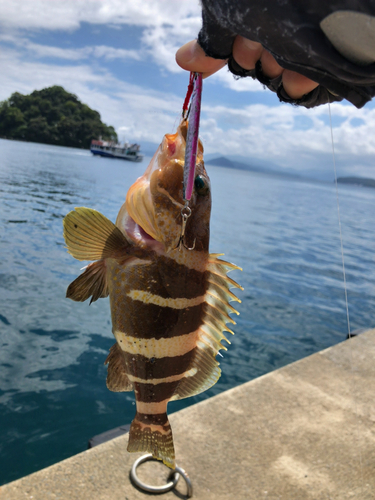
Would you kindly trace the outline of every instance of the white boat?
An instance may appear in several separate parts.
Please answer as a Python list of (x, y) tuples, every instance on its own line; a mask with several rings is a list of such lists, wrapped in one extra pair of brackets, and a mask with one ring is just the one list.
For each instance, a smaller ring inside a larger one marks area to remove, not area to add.
[(94, 155), (122, 159), (130, 161), (139, 162), (143, 160), (143, 155), (140, 151), (140, 146), (137, 144), (130, 144), (126, 143), (122, 144), (117, 144), (113, 142), (98, 140), (92, 140), (90, 150)]

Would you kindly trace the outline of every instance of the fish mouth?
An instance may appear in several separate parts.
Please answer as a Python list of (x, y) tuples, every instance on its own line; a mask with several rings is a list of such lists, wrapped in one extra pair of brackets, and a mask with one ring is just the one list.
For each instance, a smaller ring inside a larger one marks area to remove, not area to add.
[(164, 244), (158, 241), (149, 234), (127, 213), (126, 223), (124, 228), (127, 236), (137, 245), (143, 248), (149, 248), (159, 253), (164, 253)]
[(187, 128), (187, 124), (183, 121), (178, 128), (176, 134), (166, 134), (145, 172), (128, 190), (124, 210), (120, 212), (116, 223), (122, 228), (132, 242), (141, 247), (154, 250), (164, 255), (174, 249), (179, 242), (181, 230), (181, 209), (183, 208), (182, 187)]

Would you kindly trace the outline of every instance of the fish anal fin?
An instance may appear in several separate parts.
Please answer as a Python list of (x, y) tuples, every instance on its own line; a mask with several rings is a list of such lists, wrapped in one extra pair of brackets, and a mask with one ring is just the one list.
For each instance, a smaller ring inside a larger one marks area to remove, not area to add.
[(108, 369), (107, 378), (106, 382), (108, 389), (114, 392), (124, 392), (133, 390), (133, 384), (129, 380), (126, 372), (126, 368), (125, 359), (121, 349), (116, 342), (111, 348), (108, 356), (106, 359), (105, 364), (109, 364)]
[(185, 376), (180, 382), (171, 400), (177, 400), (182, 399), (199, 394), (210, 388), (217, 382), (220, 377), (221, 373), (218, 362), (215, 358), (215, 351), (217, 355), (218, 350), (210, 347), (205, 342), (197, 348), (195, 356), (189, 371), (185, 375)]
[(84, 207), (78, 207), (66, 215), (63, 222), (64, 230), (64, 236), (68, 251), (72, 256), (78, 260), (84, 260), (93, 261), (111, 257), (116, 258), (123, 256), (130, 246), (130, 244), (118, 227), (98, 211)]
[(152, 454), (155, 459), (162, 460), (165, 465), (173, 469), (175, 468), (175, 455), (172, 432), (168, 418), (166, 413), (154, 415), (139, 414), (138, 411), (131, 425), (129, 433), (128, 452), (147, 452)]
[(66, 297), (76, 301), (82, 302), (86, 300), (91, 296), (90, 304), (100, 298), (107, 297), (109, 293), (107, 283), (107, 279), (106, 266), (104, 260), (100, 260), (90, 264), (86, 267), (85, 271), (68, 286)]

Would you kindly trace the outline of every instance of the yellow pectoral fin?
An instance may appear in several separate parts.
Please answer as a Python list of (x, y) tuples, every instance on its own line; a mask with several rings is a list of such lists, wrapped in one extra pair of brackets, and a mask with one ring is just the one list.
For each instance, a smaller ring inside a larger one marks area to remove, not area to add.
[(101, 260), (88, 265), (84, 272), (69, 285), (66, 296), (73, 300), (82, 302), (86, 300), (91, 296), (90, 304), (100, 298), (107, 297), (109, 293), (107, 285), (106, 268), (104, 260)]
[(83, 207), (78, 207), (73, 211), (69, 212), (64, 219), (63, 223), (64, 229), (64, 236), (68, 251), (72, 256), (78, 260), (87, 260), (91, 261), (113, 257), (115, 258), (126, 253), (126, 249), (130, 246), (122, 232), (112, 222), (99, 212), (95, 210)]

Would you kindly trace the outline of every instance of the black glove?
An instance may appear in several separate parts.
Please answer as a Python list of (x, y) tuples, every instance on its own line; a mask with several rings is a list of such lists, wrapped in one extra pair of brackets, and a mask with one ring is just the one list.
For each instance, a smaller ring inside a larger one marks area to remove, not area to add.
[[(231, 72), (240, 77), (249, 76), (256, 78), (271, 90), (277, 93), (281, 101), (304, 106), (309, 108), (329, 102), (340, 101), (345, 98), (359, 108), (369, 101), (375, 94), (375, 44), (374, 40), (375, 24), (375, 3), (371, 0), (334, 0), (323, 2), (316, 0), (306, 0), (302, 3), (297, 3), (293, 0), (216, 0), (202, 0), (203, 26), (198, 36), (198, 43), (208, 56), (220, 59), (228, 59), (228, 66)], [(247, 71), (240, 67), (232, 57), (232, 45), (237, 35), (259, 42), (269, 51), (283, 68), (297, 72), (318, 83), (318, 87), (300, 99), (291, 99), (283, 88), (281, 78), (270, 80), (262, 72), (260, 62), (254, 70)]]

